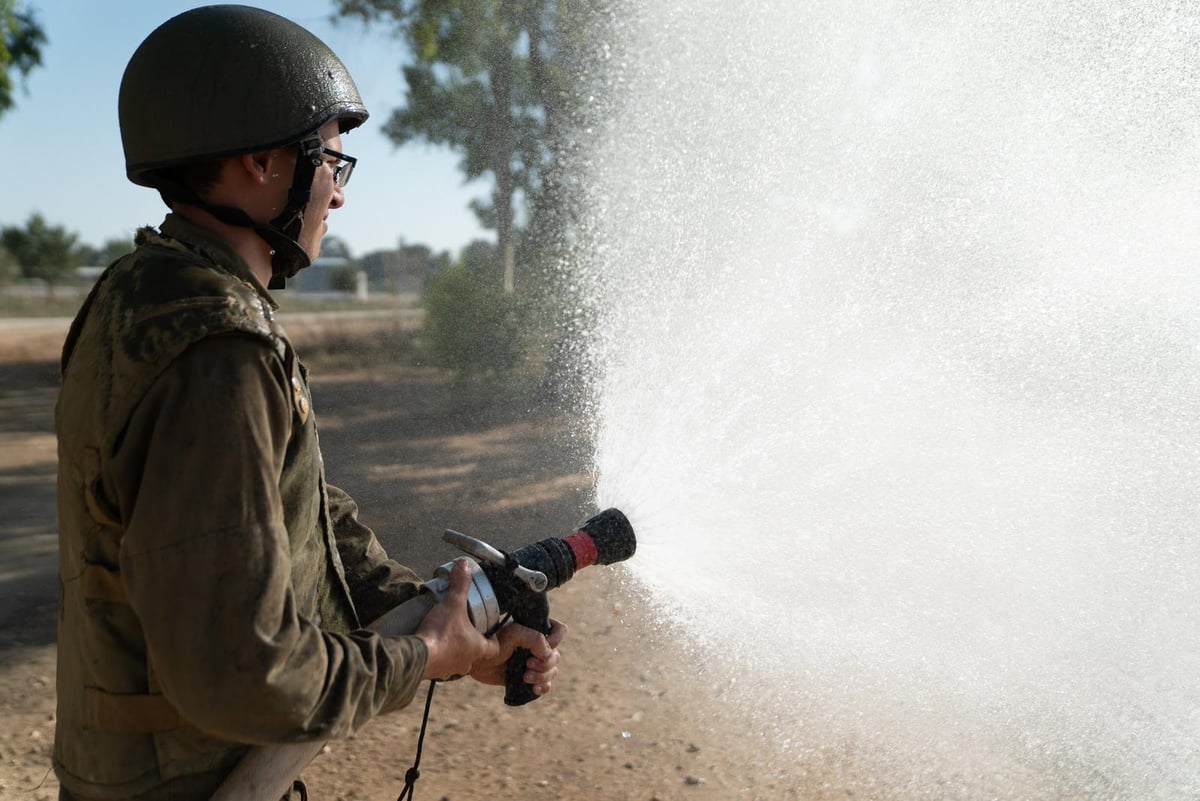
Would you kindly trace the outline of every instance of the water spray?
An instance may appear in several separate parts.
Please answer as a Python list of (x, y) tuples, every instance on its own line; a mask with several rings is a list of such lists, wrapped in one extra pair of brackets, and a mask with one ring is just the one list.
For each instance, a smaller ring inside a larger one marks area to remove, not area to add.
[[(447, 530), (442, 539), (463, 551), (471, 568), (472, 584), (468, 592), (468, 613), (476, 629), (489, 637), (510, 620), (548, 635), (550, 631), (548, 592), (569, 581), (579, 570), (595, 564), (606, 565), (630, 559), (637, 547), (633, 528), (624, 514), (615, 508), (599, 512), (568, 537), (543, 539), (507, 553), (483, 541), (457, 531)], [(293, 782), (324, 746), (324, 741), (254, 747), (243, 757), (210, 801), (228, 801), (251, 798), (279, 798), (289, 791)], [(437, 568), (421, 594), (384, 615), (367, 627), (385, 636), (411, 635), (429, 611), (447, 595), (452, 561)], [(538, 699), (523, 678), (529, 650), (516, 649), (507, 664), (505, 703), (513, 707)], [(418, 775), (416, 763), (407, 776), (406, 793)], [(432, 682), (425, 712), (427, 719), (432, 690)]]

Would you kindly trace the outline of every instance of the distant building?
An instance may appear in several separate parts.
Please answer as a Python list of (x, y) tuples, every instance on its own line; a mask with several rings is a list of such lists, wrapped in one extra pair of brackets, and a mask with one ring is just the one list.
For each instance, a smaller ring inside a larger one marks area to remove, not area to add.
[(377, 251), (366, 255), (359, 259), (360, 268), (366, 272), (370, 291), (394, 294), (410, 294), (419, 295), (423, 293), (432, 253), (428, 247), (421, 245), (407, 245), (391, 251)]
[(320, 256), (308, 267), (301, 270), (292, 278), (287, 281), (288, 290), (300, 292), (325, 293), (335, 291), (332, 279), (334, 274), (348, 267), (353, 266), (353, 260), (341, 255), (333, 256)]

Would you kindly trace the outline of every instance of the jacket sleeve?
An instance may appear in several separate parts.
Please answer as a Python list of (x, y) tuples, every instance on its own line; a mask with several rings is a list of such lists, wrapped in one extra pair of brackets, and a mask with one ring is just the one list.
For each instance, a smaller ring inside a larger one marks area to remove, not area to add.
[(338, 487), (327, 485), (330, 514), (339, 553), (354, 605), (363, 626), (370, 623), (397, 605), (409, 600), (419, 592), (422, 581), (412, 570), (390, 559), (370, 528), (358, 521), (358, 507), (351, 497)]
[(211, 734), (237, 742), (268, 743), (346, 736), (377, 714), (408, 704), (418, 687), (428, 653), (419, 637), (384, 637), (362, 630), (343, 635), (322, 630), (299, 613), (291, 576), (291, 547), (280, 500), (279, 481), (290, 438), (292, 415), (288, 379), (281, 362), (267, 343), (245, 335), (226, 335), (195, 343), (160, 376), (134, 413), (112, 463), (126, 525), (119, 564), (130, 601), (142, 624), (152, 680), (186, 720)]

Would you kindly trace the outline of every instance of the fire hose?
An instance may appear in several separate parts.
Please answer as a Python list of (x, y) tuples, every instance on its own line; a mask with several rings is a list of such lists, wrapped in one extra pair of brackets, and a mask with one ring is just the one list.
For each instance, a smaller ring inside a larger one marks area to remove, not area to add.
[[(563, 538), (550, 537), (524, 546), (508, 554), (480, 540), (448, 529), (442, 539), (463, 551), (471, 570), (471, 586), (468, 592), (468, 613), (475, 628), (489, 637), (508, 620), (546, 634), (550, 634), (549, 605), (546, 593), (568, 581), (578, 570), (594, 564), (607, 565), (630, 558), (636, 549), (636, 537), (626, 516), (617, 509), (608, 509), (587, 520), (575, 533)], [(324, 740), (251, 748), (214, 794), (211, 801), (274, 800), (282, 797), (307, 765), (324, 749)], [(432, 579), (425, 584), (422, 593), (380, 617), (366, 628), (385, 636), (412, 635), (426, 614), (448, 594), (451, 562), (437, 568)], [(516, 649), (506, 665), (505, 704), (519, 707), (538, 698), (523, 678), (529, 651)]]

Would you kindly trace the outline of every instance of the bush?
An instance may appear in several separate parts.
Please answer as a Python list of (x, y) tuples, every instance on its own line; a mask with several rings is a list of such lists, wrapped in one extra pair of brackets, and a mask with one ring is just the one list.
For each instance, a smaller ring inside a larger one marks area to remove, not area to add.
[(426, 286), (424, 301), (426, 313), (424, 332), (424, 353), (431, 363), (471, 374), (510, 370), (520, 362), (523, 350), (517, 307), (513, 296), (504, 294), (497, 284), (458, 262), (441, 269)]
[(336, 292), (353, 293), (357, 292), (359, 269), (355, 264), (346, 264), (333, 269), (329, 276), (329, 289)]
[(15, 259), (6, 248), (0, 245), (0, 286), (4, 286), (10, 283), (20, 272), (20, 268)]

